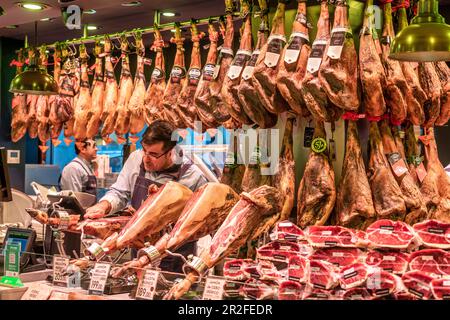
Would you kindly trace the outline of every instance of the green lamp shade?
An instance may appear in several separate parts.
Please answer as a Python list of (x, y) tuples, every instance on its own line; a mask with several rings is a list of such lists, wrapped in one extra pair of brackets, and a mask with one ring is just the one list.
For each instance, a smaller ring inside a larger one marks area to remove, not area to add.
[(412, 24), (402, 30), (394, 39), (391, 45), (391, 51), (389, 57), (396, 60), (425, 62), (434, 61), (450, 61), (450, 26), (444, 23), (420, 23), (418, 24)]
[(30, 65), (27, 70), (17, 75), (12, 81), (10, 87), (10, 92), (15, 93), (31, 94), (40, 95), (53, 95), (58, 93), (58, 86), (56, 82), (53, 77), (46, 72), (33, 65)]

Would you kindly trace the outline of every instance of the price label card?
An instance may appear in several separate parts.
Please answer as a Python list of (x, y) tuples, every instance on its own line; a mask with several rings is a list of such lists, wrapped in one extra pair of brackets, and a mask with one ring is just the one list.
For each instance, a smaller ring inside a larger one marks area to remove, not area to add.
[(327, 40), (315, 40), (312, 46), (312, 48), (307, 64), (307, 71), (313, 74), (318, 71), (322, 62), (323, 57), (327, 43)]
[(351, 31), (351, 29), (347, 29), (346, 27), (337, 27), (332, 30), (331, 38), (329, 48), (328, 46), (327, 56), (331, 58), (332, 59), (338, 59), (341, 57), (342, 51), (344, 45), (345, 39), (347, 32)]
[(55, 255), (53, 258), (53, 285), (58, 286), (67, 287), (68, 285), (68, 279), (67, 275), (64, 275), (65, 271), (66, 271), (69, 264), (69, 258), (64, 257), (59, 255)]
[(301, 32), (295, 32), (291, 34), (290, 40), (284, 56), (284, 61), (289, 64), (296, 62), (297, 62), (298, 59), (303, 45), (309, 42), (309, 38), (308, 35)]
[(252, 52), (245, 50), (238, 50), (238, 51), (229, 69), (227, 76), (232, 80), (234, 80), (240, 77), (242, 71), (247, 61), (251, 58), (252, 54)]
[(224, 279), (215, 278), (211, 277), (207, 277), (204, 290), (202, 299), (205, 300), (221, 300), (223, 299), (224, 287), (226, 283), (226, 280)]
[(159, 275), (159, 271), (147, 269), (144, 274), (141, 281), (140, 281), (138, 286), (136, 295), (136, 299), (143, 300), (153, 300), (156, 291), (157, 283)]
[(265, 58), (264, 62), (266, 66), (270, 68), (275, 67), (278, 63), (280, 56), (286, 42), (286, 39), (284, 35), (271, 35), (268, 40), (267, 49)]
[(260, 53), (260, 50), (258, 49), (256, 50), (254, 50), (250, 59), (244, 69), (242, 74), (242, 78), (245, 80), (247, 80), (251, 78), (252, 77), (255, 66)]
[(45, 284), (39, 283), (34, 283), (30, 285), (28, 289), (22, 297), (21, 300), (47, 300), (50, 296), (52, 292), (53, 289), (49, 286)]
[(103, 295), (106, 284), (110, 271), (111, 265), (107, 263), (96, 263), (93, 271), (89, 287), (89, 291), (88, 289), (90, 295)]
[(6, 246), (5, 252), (5, 256), (4, 273), (7, 277), (16, 277), (19, 275), (20, 271), (20, 259), (21, 247), (21, 243), (18, 243), (8, 242)]
[(388, 159), (392, 169), (394, 173), (397, 177), (400, 177), (404, 175), (408, 170), (405, 162), (401, 157), (401, 155), (397, 152), (388, 155)]
[(423, 162), (421, 162), (416, 168), (416, 170), (417, 176), (420, 182), (421, 184), (427, 175), (427, 172), (424, 166)]
[(312, 139), (313, 141), (314, 131), (315, 131), (314, 127), (305, 127), (304, 134), (304, 146), (305, 148), (309, 148), (311, 147)]
[(68, 213), (69, 212), (63, 211), (58, 211), (58, 215), (60, 220), (59, 225), (59, 229), (64, 230), (68, 229), (70, 222), (70, 217)]

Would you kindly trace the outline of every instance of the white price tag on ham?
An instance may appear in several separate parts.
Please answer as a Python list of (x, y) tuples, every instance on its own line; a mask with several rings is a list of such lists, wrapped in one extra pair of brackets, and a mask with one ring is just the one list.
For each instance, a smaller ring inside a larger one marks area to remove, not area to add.
[(314, 41), (310, 55), (308, 59), (307, 66), (307, 71), (313, 74), (318, 71), (322, 62), (323, 57), (327, 43), (327, 41), (325, 40), (317, 40), (315, 41)]
[(268, 40), (267, 49), (264, 62), (267, 67), (272, 68), (277, 66), (281, 53), (285, 43), (286, 43), (286, 39), (284, 35), (271, 35)]
[(344, 27), (337, 27), (332, 30), (330, 44), (327, 51), (327, 56), (331, 58), (332, 59), (338, 59), (341, 57), (342, 51), (344, 44), (347, 31), (350, 30)]
[(96, 263), (93, 271), (89, 287), (89, 294), (92, 295), (103, 295), (106, 284), (110, 271), (111, 265), (107, 263)]
[(148, 268), (143, 276), (141, 281), (139, 282), (139, 286), (138, 286), (136, 295), (136, 299), (151, 300), (153, 300), (156, 291), (157, 283), (159, 275), (159, 271), (153, 270), (149, 270)]
[(256, 63), (260, 53), (260, 50), (254, 50), (250, 59), (244, 69), (242, 74), (242, 78), (245, 80), (247, 80), (251, 78), (253, 74)]
[(308, 35), (300, 32), (294, 32), (293, 34), (292, 32), (290, 39), (289, 44), (285, 52), (284, 59), (285, 62), (289, 64), (296, 62), (298, 60), (303, 44), (309, 43), (309, 39)]
[(223, 298), (224, 287), (226, 283), (226, 280), (224, 279), (215, 278), (211, 277), (207, 277), (204, 290), (202, 299), (205, 300), (222, 300)]

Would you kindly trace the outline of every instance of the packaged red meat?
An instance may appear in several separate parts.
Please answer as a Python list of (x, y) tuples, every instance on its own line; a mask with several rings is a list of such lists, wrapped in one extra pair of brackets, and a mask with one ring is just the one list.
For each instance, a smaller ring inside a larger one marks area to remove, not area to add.
[(288, 279), (292, 281), (296, 281), (301, 283), (305, 283), (309, 278), (309, 260), (301, 256), (294, 256), (289, 259), (288, 266)]
[(299, 252), (301, 256), (305, 257), (309, 257), (310, 255), (314, 253), (314, 249), (311, 245), (307, 240), (300, 240), (300, 241), (296, 243), (298, 244), (300, 252)]
[(305, 300), (334, 300), (335, 298), (335, 292), (331, 290), (327, 290), (316, 288), (310, 285), (306, 285), (304, 290), (303, 297), (301, 297)]
[(223, 275), (228, 279), (240, 281), (248, 279), (248, 278), (244, 272), (244, 268), (249, 264), (255, 264), (254, 260), (248, 259), (233, 259), (235, 260), (230, 260), (225, 262), (224, 264), (223, 271)]
[(379, 297), (387, 296), (395, 292), (397, 285), (397, 280), (394, 275), (382, 270), (378, 268), (374, 268), (368, 275), (366, 283), (366, 287), (369, 293), (376, 298)]
[(300, 247), (297, 243), (291, 242), (287, 242), (273, 241), (262, 247), (257, 250), (257, 258), (263, 260), (267, 260), (287, 262), (290, 257), (300, 254)]
[(285, 241), (294, 242), (302, 240), (306, 239), (305, 238), (304, 232), (296, 225), (293, 223), (287, 220), (277, 223), (270, 236), (271, 240), (274, 241), (276, 240), (281, 241)]
[(276, 290), (278, 284), (267, 281), (262, 281), (254, 279), (249, 279), (244, 284), (241, 289), (241, 295), (250, 299), (257, 300), (261, 300), (274, 299), (276, 296)]
[(257, 261), (253, 261), (250, 263), (248, 263), (244, 265), (242, 269), (245, 277), (247, 279), (253, 278), (254, 279), (258, 279), (260, 278), (260, 274), (258, 268), (257, 269), (258, 263)]
[(341, 299), (346, 300), (370, 300), (372, 297), (370, 293), (368, 292), (366, 288), (352, 288), (343, 292), (341, 296)]
[(240, 293), (244, 284), (243, 282), (231, 281), (227, 281), (224, 286), (223, 296), (227, 298), (236, 298), (240, 296)]
[(395, 221), (384, 219), (376, 221), (367, 228), (366, 233), (366, 237), (369, 242), (369, 246), (372, 248), (383, 248), (406, 249), (412, 249), (420, 245), (420, 239), (416, 235), (412, 227), (401, 221)]
[(431, 248), (446, 249), (450, 249), (450, 224), (446, 223), (436, 220), (428, 220), (415, 224), (413, 227), (415, 231), (420, 238), (424, 246)]
[(269, 261), (265, 261), (263, 260), (258, 262), (257, 266), (257, 270), (260, 275), (260, 280), (280, 281), (282, 277), (273, 263)]
[(367, 254), (365, 261), (366, 264), (373, 267), (378, 267), (387, 272), (398, 274), (402, 274), (406, 272), (408, 267), (408, 263), (409, 255), (405, 253), (397, 251), (389, 250), (389, 251), (370, 250)]
[(303, 295), (304, 285), (294, 281), (284, 281), (280, 283), (278, 295), (278, 299), (281, 300), (301, 300)]
[(346, 228), (338, 226), (310, 226), (305, 230), (305, 234), (307, 239), (313, 247), (355, 247), (359, 245), (359, 239), (357, 235), (353, 230)]
[(402, 277), (402, 280), (409, 293), (414, 295), (421, 299), (426, 300), (432, 298), (431, 282), (433, 281), (433, 277), (430, 276), (426, 273), (418, 271), (413, 271), (405, 273)]
[(347, 248), (334, 247), (330, 248), (322, 248), (315, 251), (308, 259), (313, 260), (326, 261), (334, 265), (339, 268), (345, 266), (358, 262), (361, 256), (362, 260), (362, 256), (360, 252), (357, 248)]
[(446, 300), (450, 299), (450, 278), (443, 278), (441, 279), (435, 279), (431, 282), (432, 292), (435, 299), (440, 300)]
[(336, 272), (334, 266), (330, 263), (324, 261), (310, 260), (309, 284), (314, 288), (326, 290), (332, 289), (338, 284), (339, 280), (339, 276)]
[(450, 253), (443, 250), (437, 249), (426, 249), (417, 251), (410, 254), (409, 261), (409, 267), (411, 271), (421, 271), (427, 273), (431, 276), (435, 277), (450, 276)]
[(339, 275), (339, 281), (341, 288), (345, 289), (345, 290), (353, 288), (360, 286), (366, 282), (369, 273), (369, 269), (365, 264), (361, 263), (356, 263), (341, 268)]

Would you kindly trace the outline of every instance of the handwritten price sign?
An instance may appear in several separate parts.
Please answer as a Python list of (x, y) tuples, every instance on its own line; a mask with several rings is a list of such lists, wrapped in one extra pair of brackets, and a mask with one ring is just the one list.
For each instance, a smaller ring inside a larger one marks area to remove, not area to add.
[(53, 283), (56, 287), (57, 286), (67, 287), (68, 283), (68, 279), (67, 275), (64, 275), (65, 271), (66, 271), (69, 264), (69, 258), (64, 257), (57, 255), (56, 254), (53, 258)]
[(90, 283), (89, 290), (89, 294), (98, 295), (103, 295), (106, 284), (110, 271), (111, 265), (107, 263), (96, 263), (93, 271)]
[(138, 286), (136, 295), (136, 299), (151, 300), (153, 300), (155, 293), (158, 279), (159, 275), (159, 271), (151, 270), (148, 269), (143, 276), (141, 281), (139, 282), (139, 286)]

